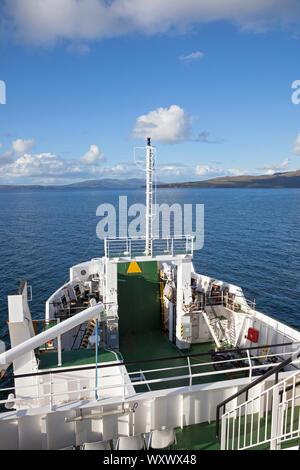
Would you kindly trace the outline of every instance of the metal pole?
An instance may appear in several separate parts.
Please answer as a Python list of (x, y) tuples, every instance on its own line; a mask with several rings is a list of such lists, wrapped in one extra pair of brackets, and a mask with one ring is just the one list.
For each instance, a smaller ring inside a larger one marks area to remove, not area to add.
[[(58, 335), (57, 340), (58, 357), (58, 366), (62, 366), (62, 356), (61, 339), (61, 335)], [(60, 318), (57, 318), (57, 324), (61, 323), (60, 322)]]
[(146, 237), (146, 241), (145, 254), (147, 255), (151, 254), (152, 223), (152, 209), (153, 199), (152, 195), (153, 181), (153, 154), (151, 144), (151, 139), (149, 138), (147, 139), (146, 156)]
[(252, 380), (252, 364), (250, 356), (249, 350), (247, 350), (247, 354), (249, 365), (249, 382), (253, 381)]
[(191, 388), (192, 384), (192, 374), (190, 362), (190, 358), (188, 356), (187, 358), (188, 365), (189, 371), (189, 385)]
[(96, 320), (96, 330), (95, 334), (96, 338), (95, 351), (95, 363), (96, 367), (95, 372), (95, 399), (98, 400), (98, 390), (97, 392), (98, 384), (98, 320)]
[(49, 396), (50, 404), (49, 402), (50, 406), (50, 411), (52, 411), (53, 405), (52, 389), (52, 374), (50, 373), (50, 398)]

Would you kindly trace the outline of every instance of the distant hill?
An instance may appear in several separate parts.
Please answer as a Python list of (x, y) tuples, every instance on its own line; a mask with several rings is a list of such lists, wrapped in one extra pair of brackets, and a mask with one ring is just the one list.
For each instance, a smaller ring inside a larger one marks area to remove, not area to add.
[(226, 177), (222, 177), (201, 181), (196, 181), (179, 183), (159, 184), (158, 187), (165, 188), (239, 188), (300, 188), (300, 170), (292, 171), (291, 172), (277, 173), (273, 175), (264, 175), (256, 176), (250, 175), (246, 176)]
[[(231, 177), (220, 177), (208, 180), (198, 181), (171, 183), (161, 183), (157, 184), (157, 188), (300, 188), (300, 170), (290, 172), (276, 173), (273, 175), (268, 175), (252, 176), (254, 175)], [(64, 190), (69, 189), (106, 190), (111, 189), (115, 190), (134, 189), (138, 189), (145, 188), (145, 180), (140, 178), (120, 179), (107, 178), (105, 179), (83, 181), (65, 185), (0, 185), (0, 190)]]
[(46, 190), (57, 189), (61, 190), (70, 189), (89, 189), (93, 190), (116, 189), (138, 189), (142, 187), (145, 183), (144, 179), (133, 178), (124, 180), (118, 179), (106, 178), (108, 179), (90, 180), (64, 185), (0, 185), (0, 190), (14, 190), (18, 189), (25, 190), (34, 190), (36, 189), (41, 190)]

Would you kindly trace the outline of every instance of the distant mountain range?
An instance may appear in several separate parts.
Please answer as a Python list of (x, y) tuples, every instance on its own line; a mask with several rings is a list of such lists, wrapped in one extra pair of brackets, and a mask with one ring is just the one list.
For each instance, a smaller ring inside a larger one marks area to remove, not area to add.
[(256, 176), (250, 175), (246, 176), (226, 177), (220, 177), (202, 181), (196, 181), (179, 183), (159, 184), (158, 187), (163, 188), (300, 188), (300, 170), (281, 173), (276, 173), (272, 175), (264, 175)]
[(108, 179), (90, 180), (85, 181), (64, 185), (0, 185), (0, 190), (11, 190), (20, 189), (25, 190), (29, 189), (34, 190), (36, 189), (41, 190), (48, 190), (57, 189), (61, 190), (70, 189), (88, 189), (93, 190), (116, 189), (138, 189), (145, 185), (145, 179), (133, 178), (124, 180), (107, 178)]
[[(157, 188), (300, 188), (300, 170), (290, 172), (278, 173), (271, 175), (252, 176), (254, 175), (230, 177), (220, 177), (207, 180), (186, 182), (170, 183), (161, 183), (157, 184)], [(30, 189), (47, 190), (85, 189), (90, 190), (101, 190), (112, 189), (116, 190), (127, 189), (138, 189), (145, 188), (145, 180), (140, 178), (123, 179), (125, 180), (118, 179), (106, 178), (107, 179), (90, 180), (64, 185), (0, 185), (0, 190), (26, 190)]]

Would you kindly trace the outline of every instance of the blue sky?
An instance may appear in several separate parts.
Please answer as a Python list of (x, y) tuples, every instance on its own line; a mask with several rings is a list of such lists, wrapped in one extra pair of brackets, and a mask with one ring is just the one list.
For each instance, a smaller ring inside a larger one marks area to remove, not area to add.
[[(143, 0), (134, 8), (135, 1), (113, 0), (110, 7), (131, 4), (132, 8), (120, 19), (114, 10), (108, 18), (102, 18), (99, 6), (104, 8), (102, 0), (81, 0), (87, 18), (77, 9), (76, 0), (60, 0), (56, 8), (62, 15), (50, 15), (57, 0), (43, 0), (43, 10), (40, 0), (10, 0), (9, 4), (2, 1), (0, 9), (0, 79), (6, 83), (6, 104), (0, 106), (0, 184), (62, 183), (107, 177), (127, 178), (142, 175), (133, 164), (133, 147), (143, 145), (146, 135), (151, 136), (158, 151), (158, 178), (162, 181), (187, 181), (227, 175), (272, 173), (300, 168), (300, 106), (292, 103), (292, 82), (300, 78), (299, 64), (300, 46), (298, 31), (300, 12), (296, 2), (287, 0), (279, 13), (274, 14), (277, 0), (253, 1), (253, 11), (244, 10), (242, 0), (206, 2), (186, 0), (186, 17), (183, 22), (181, 12), (167, 14), (168, 0), (158, 3), (154, 1), (150, 12)], [(103, 21), (92, 22), (99, 14)], [(148, 20), (142, 24), (143, 12)]]

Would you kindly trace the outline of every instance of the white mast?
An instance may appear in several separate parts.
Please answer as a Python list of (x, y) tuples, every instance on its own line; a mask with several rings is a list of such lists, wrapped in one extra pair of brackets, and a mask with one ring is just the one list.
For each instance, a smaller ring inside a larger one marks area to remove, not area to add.
[(147, 138), (146, 157), (146, 225), (145, 248), (145, 254), (148, 255), (152, 254), (152, 230), (153, 208), (153, 181), (154, 159), (154, 153), (153, 148), (151, 145), (151, 138)]

